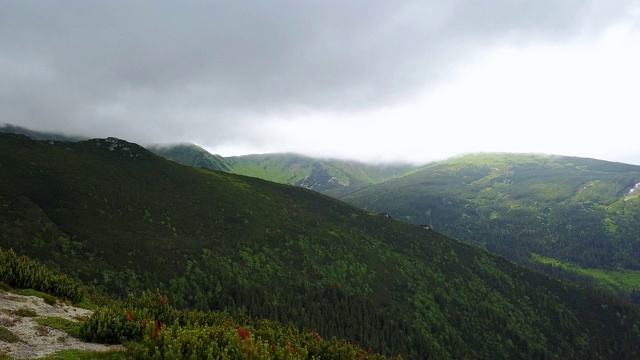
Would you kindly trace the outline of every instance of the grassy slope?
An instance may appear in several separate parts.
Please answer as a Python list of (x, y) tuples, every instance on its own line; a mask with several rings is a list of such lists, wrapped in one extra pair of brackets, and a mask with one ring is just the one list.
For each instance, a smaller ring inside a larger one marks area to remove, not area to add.
[(615, 291), (618, 289), (622, 289), (628, 292), (638, 289), (640, 289), (640, 271), (635, 270), (608, 270), (593, 268), (584, 268), (574, 264), (560, 261), (556, 259), (542, 256), (537, 254), (532, 254), (532, 260), (534, 261), (560, 268), (594, 279), (601, 286), (609, 289)]
[(180, 306), (217, 309), (241, 309), (245, 312), (316, 329), (326, 336), (337, 335), (387, 353), (403, 353), (409, 357), (472, 358), (507, 356), (514, 358), (558, 357), (603, 358), (631, 358), (640, 352), (637, 309), (573, 285), (562, 283), (440, 234), (366, 212), (308, 190), (235, 175), (181, 166), (156, 156), (134, 144), (113, 140), (94, 140), (78, 143), (45, 143), (9, 135), (0, 135), (0, 245), (17, 249), (113, 293), (159, 288)]
[(334, 196), (341, 195), (372, 184), (376, 184), (401, 175), (412, 169), (411, 165), (374, 165), (350, 161), (331, 159), (318, 159), (295, 154), (271, 154), (236, 156), (224, 158), (216, 155), (211, 155), (203, 149), (193, 145), (177, 145), (179, 146), (159, 147), (150, 148), (152, 151), (166, 158), (185, 165), (204, 167), (214, 170), (220, 170), (242, 175), (250, 176), (284, 184), (301, 186)]
[(229, 171), (229, 161), (218, 155), (214, 155), (209, 153), (204, 149), (192, 144), (179, 144), (181, 145), (163, 146), (154, 146), (148, 147), (149, 150), (163, 157), (181, 164), (221, 171)]
[(552, 156), (505, 154), (480, 154), (466, 156), (431, 164), (400, 179), (393, 180), (344, 197), (346, 201), (374, 211), (384, 211), (409, 222), (431, 224), (447, 234), (485, 247), (511, 259), (527, 261), (533, 252), (592, 268), (613, 269), (617, 268), (640, 269), (640, 192), (628, 193), (640, 180), (640, 167), (631, 165), (588, 159)]

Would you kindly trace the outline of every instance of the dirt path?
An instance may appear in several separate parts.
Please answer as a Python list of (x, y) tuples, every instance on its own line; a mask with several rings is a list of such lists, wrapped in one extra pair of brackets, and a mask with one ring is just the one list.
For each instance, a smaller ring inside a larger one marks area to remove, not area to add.
[(33, 296), (25, 296), (2, 292), (0, 296), (0, 323), (24, 342), (10, 343), (0, 341), (0, 354), (5, 354), (15, 359), (35, 358), (42, 357), (64, 349), (76, 349), (94, 351), (102, 351), (118, 349), (118, 346), (110, 346), (83, 342), (66, 334), (62, 331), (37, 324), (35, 317), (22, 317), (15, 314), (15, 310), (22, 308), (32, 309), (40, 317), (58, 317), (74, 321), (80, 318), (90, 316), (92, 311), (73, 307), (60, 302), (53, 306), (47, 304), (40, 298)]

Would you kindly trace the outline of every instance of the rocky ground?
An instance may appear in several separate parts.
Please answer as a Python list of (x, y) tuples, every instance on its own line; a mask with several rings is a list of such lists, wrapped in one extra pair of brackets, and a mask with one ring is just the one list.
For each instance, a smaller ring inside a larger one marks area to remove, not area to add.
[[(0, 292), (0, 324), (18, 337), (20, 342), (11, 343), (0, 340), (0, 353), (15, 359), (37, 358), (46, 356), (64, 349), (76, 349), (92, 351), (101, 351), (112, 350), (118, 347), (83, 342), (59, 330), (40, 325), (35, 320), (39, 317), (58, 317), (75, 321), (90, 316), (92, 311), (78, 308), (59, 302), (53, 306), (45, 303), (43, 299), (33, 296), (26, 296), (3, 292)], [(24, 317), (16, 313), (16, 309), (31, 309), (36, 313), (37, 317)]]

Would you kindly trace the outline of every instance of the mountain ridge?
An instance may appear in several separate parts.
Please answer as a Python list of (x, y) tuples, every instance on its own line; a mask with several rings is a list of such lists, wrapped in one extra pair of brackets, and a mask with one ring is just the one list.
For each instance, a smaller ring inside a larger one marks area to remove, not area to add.
[(510, 259), (531, 265), (530, 256), (534, 253), (587, 267), (639, 269), (638, 257), (640, 248), (639, 234), (640, 198), (635, 190), (640, 180), (640, 166), (575, 157), (510, 154), (475, 154), (430, 164), (402, 177), (352, 193), (340, 199), (373, 211), (384, 211), (408, 222), (432, 224), (437, 229), (457, 238), (485, 247)]
[[(180, 143), (176, 144), (153, 144), (144, 147), (163, 157), (181, 164), (255, 177), (276, 182), (303, 187), (337, 197), (366, 186), (400, 176), (416, 166), (406, 163), (388, 163), (380, 164), (368, 163), (352, 160), (344, 160), (328, 158), (320, 158), (294, 153), (278, 153), (258, 154), (224, 157), (216, 154), (212, 154), (200, 146), (190, 143)], [(72, 137), (59, 134), (39, 132), (11, 125), (5, 125), (0, 132), (22, 134), (38, 140), (55, 140), (78, 141), (87, 139), (79, 137)]]

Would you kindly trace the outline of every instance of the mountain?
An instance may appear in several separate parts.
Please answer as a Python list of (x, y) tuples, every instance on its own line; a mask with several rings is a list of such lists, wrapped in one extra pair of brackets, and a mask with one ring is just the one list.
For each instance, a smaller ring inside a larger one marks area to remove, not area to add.
[[(484, 247), (509, 259), (531, 265), (540, 263), (573, 264), (574, 269), (591, 269), (613, 270), (617, 269), (640, 270), (640, 166), (584, 158), (523, 154), (474, 154), (433, 163), (416, 170), (410, 174), (345, 196), (343, 200), (371, 211), (383, 211), (398, 219), (417, 224), (428, 224), (448, 235)], [(627, 271), (627, 275), (633, 277), (628, 290), (640, 285), (640, 273)], [(582, 274), (591, 275), (585, 270)]]
[(545, 359), (549, 358), (614, 359), (637, 358), (640, 354), (640, 314), (638, 308), (610, 295), (548, 277), (437, 232), (360, 209), (307, 189), (273, 183), (255, 178), (180, 165), (160, 157), (135, 144), (113, 138), (77, 142), (35, 141), (23, 136), (0, 133), (0, 246), (34, 257), (66, 275), (116, 295), (158, 288), (179, 307), (220, 310), (272, 319), (315, 330), (327, 337), (345, 338), (386, 354), (401, 354), (407, 358), (469, 359), (488, 358)]
[(37, 131), (32, 130), (22, 127), (10, 124), (6, 124), (0, 127), (0, 133), (5, 133), (18, 134), (25, 135), (33, 139), (38, 140), (44, 140), (67, 141), (76, 141), (87, 140), (87, 137), (65, 135), (60, 133), (53, 133)]
[[(353, 161), (348, 161), (333, 159), (321, 159), (295, 154), (262, 154), (228, 157), (213, 154), (194, 144), (186, 143), (174, 145), (152, 145), (145, 147), (150, 151), (165, 158), (181, 164), (191, 166), (255, 177), (284, 184), (300, 186), (320, 192), (334, 197), (338, 197), (367, 186), (380, 183), (387, 180), (401, 176), (415, 167), (408, 164), (369, 164)], [(0, 133), (6, 133), (21, 134), (37, 140), (77, 141), (88, 140), (85, 138), (52, 133), (39, 132), (12, 125), (6, 125), (0, 128)]]
[(148, 146), (147, 149), (158, 155), (181, 164), (191, 166), (220, 171), (231, 172), (230, 169), (231, 161), (228, 160), (218, 155), (211, 154), (204, 149), (194, 144), (178, 144), (180, 145), (162, 146), (160, 145)]
[(279, 153), (224, 157), (213, 155), (198, 146), (190, 144), (168, 146), (154, 146), (148, 148), (153, 152), (166, 158), (185, 165), (201, 167), (255, 177), (284, 184), (300, 186), (336, 197), (370, 185), (376, 184), (402, 175), (415, 168), (407, 164), (369, 164), (358, 162), (333, 159), (319, 159), (296, 154), (283, 154)]

